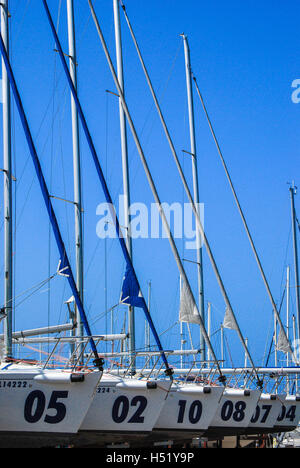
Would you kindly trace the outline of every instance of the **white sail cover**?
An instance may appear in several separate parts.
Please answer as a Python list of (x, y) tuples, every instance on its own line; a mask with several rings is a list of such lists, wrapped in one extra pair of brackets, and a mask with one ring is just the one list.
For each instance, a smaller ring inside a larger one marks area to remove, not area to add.
[(277, 343), (277, 350), (282, 352), (285, 353), (289, 353), (290, 349), (290, 346), (286, 335), (283, 329), (280, 326), (280, 330)]
[(185, 281), (183, 281), (181, 290), (180, 309), (179, 318), (180, 322), (185, 322), (198, 324), (200, 323), (200, 319), (198, 310), (193, 297), (187, 284)]
[(229, 308), (227, 306), (226, 308), (225, 315), (223, 323), (223, 327), (229, 329), (238, 331), (234, 318), (230, 312)]

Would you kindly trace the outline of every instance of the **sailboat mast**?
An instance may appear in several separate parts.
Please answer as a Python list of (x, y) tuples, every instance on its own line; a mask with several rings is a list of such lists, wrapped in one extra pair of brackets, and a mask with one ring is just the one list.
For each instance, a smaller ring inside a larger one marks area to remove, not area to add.
[[(296, 337), (296, 318), (294, 314), (292, 317), (293, 339), (294, 343), (296, 343), (297, 338)], [(298, 392), (298, 380), (297, 376), (295, 376), (296, 388), (296, 395)], [(299, 359), (299, 355), (298, 346), (296, 346), (296, 351), (297, 359)]]
[[(76, 282), (77, 288), (80, 298), (83, 304), (83, 245), (82, 212), (82, 200), (81, 177), (80, 147), (79, 144), (79, 131), (78, 114), (72, 93), (71, 94), (72, 133), (73, 147), (73, 162), (74, 184), (75, 227), (75, 238), (76, 260)], [(70, 74), (75, 88), (77, 91), (77, 62), (76, 51), (75, 32), (74, 9), (73, 0), (67, 0), (68, 35), (69, 51), (69, 64)], [(76, 306), (77, 336), (83, 336), (83, 326), (79, 312)]]
[(276, 368), (278, 364), (278, 350), (277, 345), (278, 347), (277, 329), (277, 322), (276, 315), (274, 312), (274, 318), (273, 316), (274, 322), (274, 364)]
[[(158, 100), (145, 64), (138, 44), (126, 11), (125, 5), (119, 0), (121, 5), (134, 43), (149, 87), (169, 144), (174, 159), (194, 214), (197, 226), (200, 232), (219, 285), (229, 312), (235, 324), (241, 341), (245, 349), (245, 342), (237, 322), (221, 277), (205, 233), (195, 204), (180, 163), (171, 137)], [(160, 204), (159, 198), (142, 149), (134, 127), (133, 123), (120, 87), (115, 76), (115, 72), (110, 58), (100, 26), (94, 9), (91, 0), (88, 0), (92, 15), (110, 68), (117, 88), (121, 97), (127, 119), (129, 124), (150, 186), (157, 204), (160, 209), (160, 215), (168, 236), (171, 246), (179, 271), (187, 286), (188, 291), (194, 302), (194, 298), (180, 258), (170, 231)], [(215, 354), (212, 348), (201, 316), (197, 307), (199, 317), (200, 327), (207, 346), (211, 348), (211, 355), (215, 360)], [(248, 357), (254, 370), (255, 368), (254, 363), (249, 353)]]
[(290, 187), (291, 200), (292, 222), (293, 235), (294, 255), (295, 279), (296, 302), (297, 318), (297, 330), (298, 334), (297, 338), (299, 339), (300, 335), (300, 294), (299, 290), (300, 286), (299, 281), (299, 270), (298, 247), (297, 243), (296, 224), (296, 219), (295, 202), (294, 198), (296, 193), (297, 193), (297, 189), (294, 183), (292, 187)]
[[(109, 206), (111, 215), (114, 221), (114, 225), (118, 240), (126, 262), (128, 276), (131, 280), (134, 290), (140, 291), (140, 285), (137, 277), (123, 237), (119, 221), (115, 211), (111, 196), (107, 186), (106, 182), (92, 138), (76, 91), (74, 87), (61, 45), (48, 7), (47, 0), (42, 0), (49, 23), (51, 30), (57, 46), (58, 51), (65, 74), (74, 99), (80, 120), (82, 125), (96, 170), (97, 174), (103, 190), (106, 201)], [(166, 367), (165, 374), (171, 377), (173, 372), (169, 365), (162, 347), (161, 342), (154, 325), (152, 318), (149, 313), (144, 297), (141, 294), (139, 303), (145, 314), (149, 322), (150, 327), (155, 339), (163, 361)], [(82, 305), (78, 295), (76, 285), (73, 285), (72, 276), (68, 279), (71, 284), (75, 297), (82, 309), (82, 315), (84, 316), (86, 329), (88, 326)], [(59, 238), (59, 247), (65, 247)], [(1, 53), (5, 56), (5, 50), (3, 53), (0, 40)], [(120, 88), (119, 92), (121, 97), (122, 93)], [(47, 195), (46, 190), (42, 190)], [(52, 208), (51, 203), (48, 208)], [(92, 338), (90, 343), (93, 344)]]
[[(286, 289), (286, 325), (287, 337), (289, 340), (290, 336), (290, 288), (290, 268), (288, 265), (287, 270)], [(287, 393), (289, 393), (289, 380), (287, 377)], [(289, 355), (287, 352), (287, 368), (289, 365)]]
[[(180, 348), (182, 355), (181, 353), (180, 360), (180, 366), (182, 370), (184, 366), (184, 360), (183, 353), (185, 346), (186, 341), (185, 339), (184, 326), (184, 322), (180, 321)], [(182, 279), (181, 274), (179, 279), (180, 293), (180, 300), (181, 302), (182, 292)]]
[[(91, 12), (98, 34), (101, 43), (118, 92), (122, 100), (122, 105), (133, 136), (150, 188), (152, 192), (165, 230), (175, 259), (186, 289), (186, 293), (193, 306), (195, 306), (194, 310), (198, 311), (192, 291), (186, 273), (184, 269), (162, 205), (153, 179), (136, 131), (134, 124), (132, 119), (115, 71), (103, 34), (96, 14), (91, 0), (88, 1)], [(226, 291), (211, 250), (199, 216), (189, 189), (187, 184), (180, 164), (175, 152), (174, 153), (177, 166), (194, 213), (198, 229), (200, 230), (207, 252), (215, 273), (231, 318), (234, 324), (242, 344), (247, 353), (254, 372), (257, 379), (257, 385), (261, 389), (262, 383), (258, 375), (252, 358), (247, 348), (241, 331), (232, 308)], [(217, 366), (221, 381), (227, 380), (222, 374), (214, 351), (209, 340), (201, 315), (198, 312), (199, 324), (207, 345), (210, 347), (212, 356)], [(55, 30), (52, 25), (53, 34), (55, 34)], [(45, 5), (46, 0), (42, 1)]]
[[(11, 145), (11, 108), (10, 89), (8, 77), (5, 64), (2, 57), (2, 85), (3, 107), (3, 162), (4, 184), (4, 247), (5, 251), (4, 260), (5, 264), (4, 269), (4, 300), (6, 317), (4, 323), (4, 337), (5, 354), (6, 358), (12, 357), (12, 299), (13, 295), (12, 256), (12, 198)], [(1, 33), (4, 45), (9, 56), (9, 37), (8, 14), (8, 0), (4, 0), (1, 4)]]
[[(200, 217), (199, 206), (199, 186), (198, 181), (197, 158), (195, 131), (194, 106), (193, 99), (192, 80), (190, 58), (190, 51), (187, 37), (183, 33), (184, 50), (185, 56), (186, 78), (188, 103), (190, 140), (190, 150), (192, 157), (193, 187), (194, 202)], [(196, 233), (197, 245), (197, 262), (198, 280), (199, 312), (205, 324), (204, 299), (203, 272), (202, 263), (202, 257), (201, 236), (198, 228)], [(202, 334), (200, 330), (200, 352), (201, 360), (205, 361), (205, 342)]]
[[(195, 304), (194, 297), (186, 274), (184, 269), (173, 237), (165, 214), (161, 203), (151, 174), (142, 148), (133, 122), (127, 106), (127, 104), (119, 84), (118, 79), (105, 42), (100, 25), (91, 0), (88, 0), (89, 5), (101, 43), (106, 56), (109, 67), (119, 94), (122, 100), (122, 105), (134, 139), (144, 169), (160, 215), (165, 230), (175, 259), (180, 273), (186, 286), (189, 296), (192, 300), (193, 304)], [(204, 326), (200, 314), (199, 316), (199, 323), (208, 345), (211, 346)], [(214, 351), (211, 347), (211, 352), (219, 371), (221, 380), (224, 382), (224, 376), (221, 375), (220, 369)]]
[(90, 327), (80, 298), (77, 289), (73, 273), (68, 257), (54, 210), (48, 188), (42, 171), (41, 166), (34, 143), (22, 102), (14, 76), (2, 37), (0, 35), (0, 49), (2, 57), (4, 61), (10, 84), (15, 100), (18, 111), (34, 166), (39, 182), (45, 204), (52, 227), (54, 236), (56, 241), (60, 256), (59, 268), (61, 268), (60, 272), (68, 270), (67, 278), (76, 303), (81, 313), (81, 316), (86, 332), (90, 339), (90, 344), (95, 358), (94, 361), (95, 366), (102, 370), (103, 363), (103, 359), (99, 357), (96, 345), (93, 339)]
[[(211, 304), (209, 301), (208, 305), (207, 320), (207, 329), (209, 338), (211, 341)], [(211, 367), (211, 362), (210, 364), (211, 356), (210, 351), (208, 348), (207, 355), (208, 367)]]
[(224, 367), (225, 361), (224, 363), (225, 358), (224, 345), (224, 327), (222, 323), (221, 325), (221, 329), (220, 327), (221, 335), (221, 362), (222, 362), (221, 366)]
[(218, 141), (213, 127), (203, 98), (201, 93), (195, 76), (193, 74), (193, 79), (195, 84), (196, 90), (202, 105), (207, 121), (223, 166), (231, 189), (236, 203), (250, 243), (252, 249), (260, 272), (266, 289), (271, 303), (274, 311), (276, 315), (280, 330), (282, 336), (285, 341), (286, 348), (289, 348), (289, 352), (295, 362), (295, 357), (294, 353), (286, 336), (285, 330), (278, 311), (267, 279), (260, 259), (257, 251), (247, 222), (230, 175)]
[[(126, 244), (130, 258), (132, 259), (132, 243), (130, 229), (130, 216), (129, 212), (130, 204), (130, 187), (129, 178), (128, 155), (127, 135), (126, 124), (126, 117), (123, 108), (121, 98), (119, 98), (120, 131), (121, 139), (122, 166), (123, 176), (124, 204), (124, 225), (126, 229)], [(113, 0), (115, 34), (117, 69), (118, 80), (123, 93), (124, 95), (124, 81), (123, 68), (122, 45), (119, 5), (118, 0)], [(129, 338), (129, 353), (135, 353), (135, 316), (133, 307), (129, 305), (128, 312)]]
[[(145, 322), (145, 350), (150, 352), (150, 329), (149, 324), (146, 319)], [(151, 294), (152, 284), (150, 280), (148, 283), (148, 308), (150, 314), (151, 306)]]

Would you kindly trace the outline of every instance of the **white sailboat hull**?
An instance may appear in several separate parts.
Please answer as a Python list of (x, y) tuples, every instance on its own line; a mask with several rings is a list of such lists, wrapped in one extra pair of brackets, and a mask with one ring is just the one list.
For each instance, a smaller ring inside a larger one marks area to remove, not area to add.
[(300, 397), (292, 395), (286, 395), (282, 403), (282, 406), (274, 427), (274, 433), (284, 432), (288, 432), (292, 431), (297, 428), (300, 420)]
[(147, 381), (130, 378), (123, 379), (109, 375), (104, 375), (96, 391), (95, 397), (81, 426), (80, 431), (76, 439), (76, 445), (91, 445), (104, 446), (109, 443), (139, 442), (151, 432), (164, 406), (171, 385), (171, 381)]
[(204, 435), (206, 437), (222, 437), (228, 435), (238, 435), (243, 434), (248, 427), (251, 419), (254, 413), (261, 394), (259, 391), (255, 390), (231, 389), (225, 389), (215, 415), (208, 430)]
[(19, 366), (14, 365), (0, 372), (0, 447), (10, 447), (33, 446), (37, 447), (50, 446), (69, 443), (77, 432), (93, 400), (96, 388), (102, 374), (101, 372), (85, 372), (73, 374), (69, 371), (43, 369), (35, 366)]
[(170, 439), (185, 440), (201, 436), (208, 428), (215, 415), (218, 405), (223, 393), (223, 388), (206, 386), (194, 384), (184, 384), (186, 385), (173, 384), (164, 407), (154, 428), (152, 440)]
[(281, 413), (283, 401), (285, 400), (285, 396), (281, 395), (262, 394), (260, 398), (255, 411), (251, 419), (248, 427), (245, 434), (261, 434), (274, 433), (274, 429), (279, 414)]

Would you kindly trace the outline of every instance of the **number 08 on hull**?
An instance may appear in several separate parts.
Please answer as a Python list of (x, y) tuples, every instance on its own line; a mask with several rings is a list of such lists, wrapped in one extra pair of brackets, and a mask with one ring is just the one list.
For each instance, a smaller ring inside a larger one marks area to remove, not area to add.
[(261, 394), (261, 392), (257, 390), (253, 390), (231, 389), (227, 388), (225, 390), (211, 425), (204, 435), (206, 437), (238, 435), (243, 434), (246, 428), (247, 428), (254, 413)]

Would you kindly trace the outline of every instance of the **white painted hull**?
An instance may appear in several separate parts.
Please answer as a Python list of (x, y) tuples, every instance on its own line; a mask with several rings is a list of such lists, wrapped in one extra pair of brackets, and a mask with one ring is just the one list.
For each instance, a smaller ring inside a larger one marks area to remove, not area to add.
[(281, 395), (262, 394), (260, 398), (255, 411), (250, 421), (250, 423), (246, 431), (246, 434), (262, 434), (273, 433), (276, 422), (279, 414), (281, 413), (283, 401), (285, 400), (285, 396)]
[(222, 437), (228, 435), (239, 435), (244, 433), (249, 424), (254, 413), (261, 394), (258, 390), (254, 390), (232, 389), (226, 388), (224, 392), (214, 418), (213, 419), (209, 428), (204, 435), (206, 437)]
[(173, 384), (165, 405), (156, 423), (152, 437), (153, 440), (170, 439), (183, 440), (201, 436), (207, 430), (215, 415), (218, 405), (223, 393), (223, 388), (219, 387), (213, 387), (186, 383), (188, 384)]
[(148, 384), (146, 380), (139, 380), (132, 378), (121, 378), (105, 374), (97, 388), (94, 400), (80, 428), (80, 432), (76, 438), (76, 445), (93, 445), (104, 446), (109, 443), (133, 441), (137, 443), (151, 432), (164, 406), (171, 385), (171, 381), (153, 381)]
[(101, 377), (102, 373), (96, 372), (73, 374), (69, 371), (55, 370), (44, 370), (36, 366), (14, 365), (4, 370), (0, 368), (0, 446), (11, 447), (26, 445), (33, 446), (47, 446), (60, 443), (64, 444), (70, 442), (80, 427), (93, 400), (96, 388)]
[(283, 403), (279, 414), (275, 423), (274, 432), (289, 432), (294, 430), (298, 426), (300, 419), (300, 398), (293, 395), (286, 395), (282, 403)]

